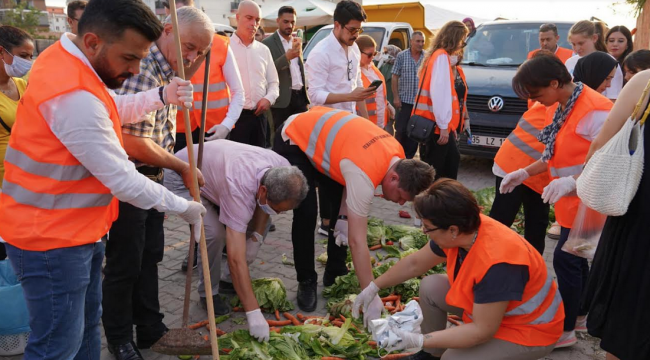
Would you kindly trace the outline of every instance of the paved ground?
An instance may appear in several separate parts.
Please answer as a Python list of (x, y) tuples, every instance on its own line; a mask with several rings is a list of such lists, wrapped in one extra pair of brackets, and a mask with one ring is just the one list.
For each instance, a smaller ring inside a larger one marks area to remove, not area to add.
[[(189, 232), (185, 222), (171, 215), (165, 224), (165, 254), (159, 270), (160, 302), (165, 317), (164, 321), (169, 328), (180, 327), (182, 312), (185, 275), (180, 271), (181, 263), (186, 255), (189, 244)], [(296, 304), (297, 283), (294, 267), (281, 264), (282, 253), (292, 259), (292, 249), (290, 235), (291, 213), (273, 217), (278, 230), (270, 234), (259, 254), (259, 258), (251, 267), (251, 277), (277, 277), (283, 280), (288, 292), (289, 299)], [(492, 162), (488, 160), (464, 157), (462, 161), (459, 180), (472, 190), (477, 190), (494, 185), (494, 178), (491, 172)], [(568, 349), (558, 349), (545, 359), (555, 360), (581, 360), (604, 359), (604, 352), (599, 348), (597, 339), (580, 335), (581, 339), (577, 345)], [(378, 198), (374, 204), (371, 215), (382, 219), (387, 223), (401, 223), (412, 225), (412, 220), (400, 219), (397, 214), (400, 209), (412, 211), (407, 205), (403, 207)], [(207, 313), (198, 306), (198, 295), (196, 291), (196, 282), (197, 276), (195, 271), (190, 314), (190, 322), (196, 322), (207, 318)], [(218, 326), (226, 332), (247, 326), (234, 324), (232, 318), (245, 318), (244, 313), (236, 313), (230, 320)], [(545, 257), (548, 267), (552, 272), (552, 251), (557, 243), (547, 238)], [(143, 354), (146, 359), (172, 360), (177, 357), (160, 355), (144, 349)], [(316, 314), (325, 314), (326, 300), (320, 295)], [(318, 294), (322, 294), (322, 274), (325, 268), (317, 263), (317, 270), (319, 274)], [(113, 360), (112, 356), (107, 352), (104, 338), (101, 360)], [(317, 255), (325, 251), (324, 245), (316, 244)], [(19, 360), (21, 356), (0, 359)], [(210, 358), (203, 355), (202, 359)]]

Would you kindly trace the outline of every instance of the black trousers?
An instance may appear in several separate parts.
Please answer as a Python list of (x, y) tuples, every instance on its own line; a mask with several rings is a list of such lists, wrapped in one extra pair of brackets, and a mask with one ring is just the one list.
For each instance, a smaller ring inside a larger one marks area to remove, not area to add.
[(430, 165), (435, 168), (436, 174), (435, 179), (446, 178), (457, 179), (459, 165), (460, 163), (460, 154), (455, 134), (450, 132), (447, 144), (443, 145), (439, 145), (437, 142), (440, 137), (437, 133), (432, 135), (425, 145), (420, 146), (420, 153), (421, 159)]
[(273, 119), (273, 123), (275, 131), (279, 131), (279, 130), (289, 116), (299, 113), (306, 112), (308, 104), (304, 89), (300, 90), (291, 90), (291, 98), (290, 102), (288, 106), (284, 108), (271, 108), (271, 111)]
[(417, 151), (418, 147), (418, 143), (407, 136), (407, 124), (413, 109), (413, 104), (402, 103), (402, 107), (400, 108), (399, 113), (395, 122), (395, 137), (402, 146), (405, 152), (406, 159), (410, 159), (414, 157)]
[(6, 249), (3, 243), (0, 243), (0, 260), (3, 260), (7, 258)]
[(118, 345), (130, 342), (133, 338), (133, 325), (136, 325), (138, 342), (154, 342), (167, 330), (162, 321), (164, 316), (160, 311), (158, 296), (158, 271), (157, 264), (162, 261), (164, 252), (164, 231), (163, 226), (164, 214), (153, 209), (143, 210), (127, 203), (119, 202), (119, 218), (114, 222), (110, 231), (110, 237), (106, 244), (106, 264), (104, 269), (103, 292), (103, 311), (102, 320), (108, 344)]
[[(176, 135), (176, 139), (173, 151), (175, 153), (183, 149), (187, 146), (187, 143), (185, 133), (181, 133), (177, 132)], [(192, 139), (194, 144), (198, 144), (199, 138), (200, 133), (201, 129), (197, 127), (193, 132), (192, 130)]]
[(561, 249), (568, 239), (569, 235), (571, 229), (567, 228), (561, 227), (561, 231), (560, 238), (554, 250), (553, 265), (556, 274), (558, 287), (562, 298), (565, 311), (564, 331), (570, 331), (575, 329), (575, 324), (578, 316), (586, 316), (589, 310), (580, 302), (583, 296), (587, 285), (587, 281), (589, 274), (589, 265), (587, 259), (579, 257), (561, 250)]
[(523, 203), (525, 222), (525, 232), (524, 237), (542, 256), (544, 252), (546, 232), (549, 220), (549, 213), (550, 205), (543, 202), (541, 195), (525, 185), (517, 186), (511, 193), (505, 194), (501, 194), (498, 190), (502, 182), (503, 178), (496, 176), (496, 195), (489, 216), (494, 219), (509, 227), (512, 225), (521, 206)]
[(235, 126), (229, 134), (229, 139), (233, 141), (250, 145), (262, 147), (266, 148), (267, 127), (268, 127), (266, 115), (263, 113), (256, 116), (253, 110), (247, 110), (243, 109)]
[(293, 212), (292, 233), (292, 242), (294, 250), (294, 261), (298, 282), (317, 280), (317, 274), (315, 270), (315, 232), (318, 210), (315, 183), (318, 182), (319, 190), (328, 193), (327, 197), (321, 196), (321, 201), (326, 200), (321, 206), (325, 206), (329, 208), (331, 218), (327, 252), (328, 256), (326, 271), (335, 274), (344, 274), (347, 270), (345, 263), (347, 252), (347, 247), (335, 246), (333, 232), (341, 203), (341, 199), (344, 187), (318, 171), (311, 163), (305, 154), (298, 146), (290, 145), (282, 140), (281, 132), (277, 132), (275, 137), (273, 150), (284, 157), (293, 165), (299, 168), (307, 179), (309, 190), (307, 196)]

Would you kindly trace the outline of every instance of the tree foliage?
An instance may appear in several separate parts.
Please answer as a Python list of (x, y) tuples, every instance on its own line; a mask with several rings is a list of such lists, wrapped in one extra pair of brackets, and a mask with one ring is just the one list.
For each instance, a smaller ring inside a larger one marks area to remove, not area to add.
[(3, 24), (21, 28), (33, 36), (37, 34), (38, 30), (39, 20), (41, 12), (30, 6), (25, 2), (21, 2), (12, 9), (4, 13)]
[(635, 15), (638, 16), (640, 16), (643, 9), (645, 5), (646, 1), (647, 0), (626, 0), (627, 3), (634, 6)]

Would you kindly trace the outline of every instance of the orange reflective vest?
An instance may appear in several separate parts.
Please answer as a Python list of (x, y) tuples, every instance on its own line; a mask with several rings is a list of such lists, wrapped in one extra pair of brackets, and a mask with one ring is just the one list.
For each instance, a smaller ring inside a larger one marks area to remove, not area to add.
[[(380, 86), (383, 96), (377, 96), (366, 99), (365, 101), (370, 121), (375, 124), (379, 126), (383, 129), (388, 122), (389, 113), (388, 108), (387, 95), (385, 78), (376, 66), (371, 62), (371, 69), (384, 84)], [(384, 118), (382, 121), (378, 121), (377, 106), (376, 100), (381, 98), (385, 105)], [(363, 72), (361, 72), (362, 79), (364, 88), (368, 88), (370, 86), (371, 82)]]
[(340, 184), (345, 185), (345, 181), (341, 172), (340, 163), (343, 159), (348, 159), (361, 169), (370, 179), (376, 188), (389, 170), (391, 161), (394, 157), (405, 158), (404, 150), (397, 140), (385, 131), (366, 119), (345, 111), (316, 105), (307, 112), (297, 115), (285, 128), (286, 135), (305, 153), (317, 170), (326, 175)]
[[(7, 242), (21, 249), (33, 251), (45, 251), (53, 249), (77, 246), (95, 242), (107, 233), (118, 214), (118, 202), (108, 189), (83, 166), (54, 135), (39, 109), (40, 105), (58, 96), (78, 90), (84, 90), (96, 96), (105, 106), (113, 123), (113, 129), (122, 144), (121, 124), (115, 103), (105, 86), (90, 67), (86, 66), (81, 60), (69, 53), (57, 42), (41, 54), (32, 71), (29, 87), (20, 102), (5, 159), (6, 170), (3, 189), (0, 199), (0, 236)], [(53, 71), (62, 64), (66, 64), (66, 71)]]
[[(210, 130), (213, 126), (221, 123), (227, 114), (230, 98), (230, 92), (223, 73), (223, 67), (227, 58), (229, 42), (229, 38), (215, 34), (212, 41), (211, 50), (210, 69), (206, 118), (206, 125), (204, 131)], [(190, 121), (193, 131), (200, 126), (205, 70), (205, 62), (191, 78), (194, 91), (194, 105), (192, 110), (190, 110)], [(185, 133), (184, 111), (178, 111), (177, 118), (177, 133)]]
[[(431, 82), (433, 75), (433, 68), (439, 55), (447, 55), (449, 63), (449, 69), (452, 99), (452, 118), (448, 126), (449, 133), (460, 128), (462, 130), (464, 119), (460, 111), (460, 105), (455, 87), (454, 85), (455, 81), (449, 57), (447, 53), (444, 49), (437, 49), (431, 56), (427, 64), (427, 73), (425, 78), (421, 83), (420, 95), (413, 109), (413, 114), (421, 116), (436, 122), (433, 110), (433, 104), (429, 90), (431, 86)], [(465, 75), (460, 66), (457, 66), (457, 70), (466, 85)], [(465, 91), (464, 102), (466, 105), (467, 95), (468, 91)], [(437, 134), (441, 133), (439, 127), (436, 127), (435, 132)]]
[[(566, 60), (573, 56), (573, 51), (569, 49), (558, 46), (554, 54), (565, 64)], [(531, 59), (537, 52), (541, 50), (542, 49), (535, 49), (537, 50), (530, 51), (527, 56), (527, 59)]]
[[(548, 173), (552, 181), (561, 177), (574, 176), (581, 173), (591, 142), (576, 133), (577, 126), (584, 117), (592, 111), (609, 111), (613, 105), (612, 101), (596, 91), (584, 86), (582, 92), (576, 101), (572, 111), (557, 134), (555, 142), (554, 156), (548, 162)], [(568, 228), (572, 227), (580, 200), (577, 196), (563, 196), (555, 205), (556, 220), (563, 227)], [(547, 109), (546, 125), (552, 123), (553, 116), (559, 104), (555, 104)]]
[[(519, 122), (516, 127), (501, 146), (496, 155), (494, 160), (498, 167), (508, 173), (524, 168), (540, 159), (545, 147), (537, 138), (538, 135), (543, 128), (546, 120), (546, 107), (537, 101), (532, 108), (523, 114)], [(528, 178), (523, 184), (542, 195), (543, 190), (550, 182), (548, 175), (545, 171), (544, 173), (534, 176)]]
[(494, 338), (526, 346), (546, 346), (556, 343), (563, 333), (564, 311), (561, 296), (552, 275), (548, 273), (547, 267), (543, 258), (526, 240), (511, 229), (485, 215), (481, 215), (481, 223), (476, 240), (467, 255), (456, 278), (454, 274), (459, 248), (443, 249), (447, 256), (448, 277), (451, 287), (446, 296), (447, 305), (463, 308), (463, 321), (470, 324), (473, 320), (474, 298), (474, 286), (481, 281), (492, 265), (502, 263), (527, 266), (529, 271), (529, 280), (525, 286), (522, 301), (510, 301), (503, 318)]

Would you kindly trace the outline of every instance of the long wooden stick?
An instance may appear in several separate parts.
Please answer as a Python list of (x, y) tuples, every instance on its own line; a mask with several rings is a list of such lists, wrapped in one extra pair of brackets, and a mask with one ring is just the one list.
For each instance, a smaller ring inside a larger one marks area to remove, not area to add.
[(205, 132), (209, 129), (205, 129), (206, 124), (207, 112), (208, 93), (210, 74), (211, 50), (206, 54), (205, 60), (203, 88), (202, 95), (201, 118), (200, 123), (198, 155), (197, 166), (200, 169), (202, 169), (203, 152), (204, 144)]
[[(218, 340), (217, 340), (215, 319), (214, 306), (212, 299), (212, 288), (204, 227), (202, 221), (200, 231), (200, 251), (202, 262), (204, 280), (204, 284), (210, 331), (210, 341), (212, 349), (212, 356), (213, 360), (219, 360)], [(185, 125), (186, 130), (185, 134), (186, 138), (188, 153), (188, 158), (190, 165), (192, 177), (192, 187), (190, 190), (195, 201), (200, 202), (200, 195), (197, 174), (196, 160), (194, 156), (193, 142), (191, 133), (190, 116), (189, 110), (183, 106)], [(178, 73), (181, 78), (185, 79), (184, 63), (181, 49), (181, 45), (176, 8), (176, 2), (173, 0), (169, 1), (173, 31), (175, 40), (177, 61), (178, 65)], [(194, 264), (188, 264), (189, 267)]]

